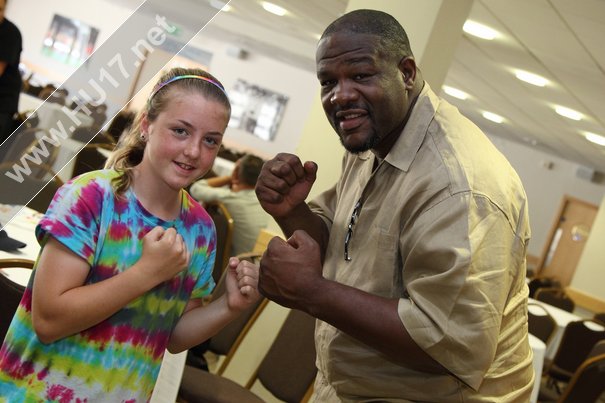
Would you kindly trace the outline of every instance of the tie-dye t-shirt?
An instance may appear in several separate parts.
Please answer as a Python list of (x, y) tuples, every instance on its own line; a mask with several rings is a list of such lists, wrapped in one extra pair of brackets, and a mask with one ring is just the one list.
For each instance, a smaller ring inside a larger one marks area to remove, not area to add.
[(114, 196), (110, 182), (117, 174), (114, 170), (102, 170), (85, 174), (64, 185), (56, 194), (47, 212), (35, 230), (42, 248), (51, 235), (89, 263), (90, 270), (85, 284), (100, 282), (129, 268), (140, 258), (142, 251), (142, 237), (156, 226), (174, 227), (183, 238), (191, 255), (189, 268), (169, 281), (162, 283), (138, 298), (104, 321), (84, 331), (49, 344), (42, 344), (33, 330), (31, 318), (32, 289), (35, 269), (0, 351), (0, 401), (12, 403), (21, 402), (145, 402), (150, 399), (169, 337), (190, 298), (200, 298), (209, 294), (214, 286), (211, 274), (215, 255), (215, 230), (211, 219), (200, 205), (183, 190), (180, 216), (174, 221), (164, 221), (150, 214), (137, 200), (132, 190), (128, 190), (121, 199)]

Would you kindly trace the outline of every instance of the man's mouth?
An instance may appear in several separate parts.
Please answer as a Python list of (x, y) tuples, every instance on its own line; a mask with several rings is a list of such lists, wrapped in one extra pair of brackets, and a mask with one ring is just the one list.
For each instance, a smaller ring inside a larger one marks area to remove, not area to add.
[(352, 130), (358, 127), (366, 120), (367, 116), (367, 112), (363, 111), (342, 111), (336, 113), (336, 118), (338, 122), (338, 126), (341, 130), (346, 131)]

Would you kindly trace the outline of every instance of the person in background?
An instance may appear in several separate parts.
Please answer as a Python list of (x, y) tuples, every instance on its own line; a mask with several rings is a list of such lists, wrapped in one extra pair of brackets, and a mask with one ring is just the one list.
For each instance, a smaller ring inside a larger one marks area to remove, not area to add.
[(231, 176), (216, 177), (198, 181), (191, 186), (190, 193), (195, 199), (203, 203), (218, 201), (223, 203), (234, 220), (234, 226), (231, 256), (236, 256), (245, 252), (250, 252), (253, 248), (260, 231), (268, 225), (269, 217), (260, 205), (254, 191), (256, 183), (264, 162), (261, 158), (251, 154), (247, 154), (237, 160)]
[(61, 187), (35, 231), (42, 248), (29, 283), (0, 350), (0, 396), (8, 402), (39, 401), (146, 402), (150, 399), (165, 350), (181, 352), (212, 336), (258, 298), (256, 267), (235, 258), (230, 260), (226, 283), (226, 293), (208, 305), (203, 305), (203, 300), (213, 289), (212, 269), (214, 263), (216, 236), (211, 219), (202, 207), (183, 189), (210, 169), (218, 152), (230, 115), (230, 103), (222, 85), (204, 70), (175, 68), (164, 74), (153, 90), (144, 109), (121, 147), (113, 156), (108, 169), (83, 174)]
[(319, 166), (290, 154), (280, 154), (264, 165), (255, 190), (264, 209), (275, 218), (288, 239), (272, 238), (260, 263), (259, 288), (261, 294), (282, 305), (307, 312), (318, 319), (315, 335), (318, 373), (314, 387), (314, 400), (321, 403), (343, 401), (528, 402), (535, 381), (527, 327), (527, 286), (525, 282), (525, 256), (530, 235), (526, 195), (517, 173), (479, 128), (434, 93), (417, 66), (404, 28), (390, 14), (372, 10), (358, 10), (345, 14), (327, 27), (317, 45), (316, 64), (323, 110), (346, 150), (340, 178), (334, 186), (307, 204), (305, 200), (315, 180)]
[[(22, 78), (19, 69), (20, 56), (22, 51), (22, 38), (19, 28), (13, 23), (5, 18), (5, 11), (8, 0), (0, 0), (0, 145), (8, 138), (14, 129), (13, 120), (14, 115), (18, 112), (18, 106), (20, 93), (22, 86)], [(1, 149), (6, 149), (9, 144), (3, 144)], [(3, 156), (3, 150), (0, 150), (0, 156)]]

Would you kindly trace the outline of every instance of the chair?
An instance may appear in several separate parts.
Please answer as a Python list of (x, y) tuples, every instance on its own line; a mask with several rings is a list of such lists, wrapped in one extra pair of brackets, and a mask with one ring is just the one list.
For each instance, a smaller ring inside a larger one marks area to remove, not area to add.
[[(50, 134), (46, 129), (35, 127), (30, 127), (23, 125), (13, 133), (11, 135), (2, 145), (0, 152), (1, 157), (0, 162), (11, 161), (20, 161), (21, 158), (31, 146), (33, 144), (38, 142), (38, 139), (45, 135), (50, 138)], [(51, 148), (57, 148), (45, 142), (48, 150), (52, 152)]]
[(550, 380), (550, 384), (558, 390), (558, 386), (557, 382), (569, 382), (575, 372), (590, 353), (593, 347), (600, 341), (605, 339), (605, 327), (601, 324), (590, 319), (569, 322), (563, 333), (561, 341), (552, 361), (548, 366), (546, 373)]
[(589, 356), (580, 366), (574, 374), (566, 388), (565, 388), (560, 396), (549, 389), (541, 387), (538, 401), (542, 403), (548, 403), (552, 402), (561, 403), (575, 403), (579, 402), (586, 403), (591, 403), (596, 402), (605, 391), (605, 353)]
[[(195, 355), (201, 356), (204, 352), (209, 351), (217, 355), (225, 357), (215, 373), (221, 376), (229, 364), (245, 336), (256, 321), (266, 306), (269, 301), (262, 297), (259, 301), (249, 307), (236, 318), (208, 340), (209, 341), (189, 351)], [(216, 299), (225, 293), (225, 285), (226, 269), (223, 273), (212, 294), (211, 301)], [(241, 254), (237, 256), (240, 260), (247, 260), (257, 264), (262, 254), (252, 253)]]
[(557, 328), (557, 323), (544, 307), (536, 303), (528, 303), (528, 329), (530, 333), (537, 337), (545, 343), (545, 345), (548, 345)]
[[(21, 175), (22, 180), (21, 184), (3, 174), (0, 174), (0, 189), (10, 189), (10, 191), (3, 191), (0, 199), (0, 203), (8, 204), (23, 205), (27, 204), (31, 208), (39, 212), (44, 213), (50, 204), (56, 192), (63, 184), (63, 182), (52, 169), (52, 168), (45, 164), (40, 164), (38, 168), (43, 175), (39, 174), (40, 178), (36, 178), (31, 175)], [(5, 162), (0, 164), (0, 173), (11, 172), (14, 162)]]
[(559, 288), (539, 288), (536, 293), (534, 298), (539, 301), (541, 301), (569, 312), (573, 312), (575, 308), (575, 304), (573, 300), (567, 295), (563, 289)]
[(303, 402), (309, 399), (316, 373), (314, 339), (315, 319), (301, 311), (291, 309), (273, 343), (256, 370), (244, 387), (226, 378), (197, 369), (187, 369), (183, 376), (179, 393), (179, 398), (189, 403), (216, 402), (223, 402), (227, 403), (236, 402), (263, 402), (250, 389), (258, 381), (278, 399), (288, 402)]
[(215, 225), (217, 238), (216, 247), (216, 256), (213, 271), (213, 277), (217, 284), (221, 277), (223, 270), (227, 265), (231, 251), (231, 245), (233, 233), (234, 222), (230, 214), (224, 204), (218, 201), (206, 203), (206, 210), (211, 217)]
[(104, 168), (107, 157), (100, 152), (98, 149), (113, 150), (114, 146), (110, 144), (102, 143), (91, 143), (84, 146), (78, 153), (75, 158), (73, 171), (72, 172), (72, 178), (80, 175), (84, 173)]
[(602, 313), (595, 313), (593, 317), (593, 319), (599, 321), (604, 324), (605, 324), (605, 312), (600, 312)]
[(551, 278), (547, 277), (535, 277), (529, 281), (528, 285), (529, 289), (529, 298), (535, 298), (536, 291), (540, 288), (560, 288), (560, 284), (555, 280)]
[[(4, 338), (23, 295), (25, 288), (9, 279), (6, 275), (0, 274), (0, 293), (2, 302), (0, 305), (0, 340), (4, 340)], [(23, 268), (31, 270), (34, 266), (34, 261), (27, 259), (18, 259), (0, 259), (0, 269), (7, 268)]]

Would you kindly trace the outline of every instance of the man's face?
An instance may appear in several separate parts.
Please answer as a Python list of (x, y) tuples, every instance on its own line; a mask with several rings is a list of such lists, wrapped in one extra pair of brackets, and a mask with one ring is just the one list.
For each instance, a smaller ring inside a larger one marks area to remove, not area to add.
[[(328, 120), (339, 136), (342, 144), (350, 152), (357, 153), (372, 149), (380, 149), (380, 143), (392, 145), (393, 136), (399, 136), (408, 108), (403, 73), (399, 70), (397, 57), (381, 51), (379, 39), (376, 35), (336, 32), (324, 38), (319, 42), (316, 55), (317, 76), (321, 85), (321, 101)], [(384, 142), (388, 137), (391, 141)]]

